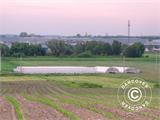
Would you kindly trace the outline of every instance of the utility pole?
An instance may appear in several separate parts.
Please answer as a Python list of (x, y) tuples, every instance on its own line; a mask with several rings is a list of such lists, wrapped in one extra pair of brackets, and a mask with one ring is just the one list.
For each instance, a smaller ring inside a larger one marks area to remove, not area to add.
[(128, 39), (127, 44), (129, 44), (130, 40), (130, 26), (131, 28), (130, 20), (128, 20)]
[[(128, 20), (128, 34), (127, 39), (128, 37), (127, 42), (128, 47), (129, 46), (130, 38), (130, 26), (131, 28), (130, 20)], [(123, 73), (125, 73), (126, 60), (124, 53), (125, 51), (124, 49), (123, 54)], [(126, 49), (126, 48), (125, 47), (125, 49)]]

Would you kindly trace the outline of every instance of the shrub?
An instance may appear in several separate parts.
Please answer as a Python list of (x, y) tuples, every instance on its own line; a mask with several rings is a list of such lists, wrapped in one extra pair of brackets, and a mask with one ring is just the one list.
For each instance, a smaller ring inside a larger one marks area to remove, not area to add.
[(80, 83), (79, 86), (83, 88), (103, 88), (103, 86), (98, 84), (90, 83)]
[(146, 55), (143, 57), (148, 58), (149, 58), (149, 55)]
[(63, 85), (70, 87), (75, 87), (78, 88), (76, 87), (85, 88), (103, 88), (103, 86), (98, 84), (85, 82), (77, 82), (71, 81), (73, 82), (60, 82), (64, 84)]
[(91, 52), (88, 51), (78, 54), (78, 57), (84, 58), (82, 57), (87, 58), (92, 57), (92, 56)]

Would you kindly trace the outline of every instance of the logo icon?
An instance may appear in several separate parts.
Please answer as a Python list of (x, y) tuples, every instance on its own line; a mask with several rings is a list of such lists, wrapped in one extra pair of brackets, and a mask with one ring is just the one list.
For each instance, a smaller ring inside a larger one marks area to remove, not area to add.
[(130, 78), (132, 79), (127, 79), (126, 81), (122, 83), (118, 89), (117, 96), (119, 102), (121, 106), (122, 107), (130, 111), (138, 111), (146, 107), (150, 104), (152, 97), (152, 93), (151, 88), (148, 83), (144, 80), (140, 78)]

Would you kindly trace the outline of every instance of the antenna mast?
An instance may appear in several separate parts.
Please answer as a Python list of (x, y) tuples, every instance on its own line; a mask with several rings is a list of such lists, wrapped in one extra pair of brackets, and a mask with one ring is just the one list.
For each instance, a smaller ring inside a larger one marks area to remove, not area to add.
[[(129, 46), (130, 33), (130, 29), (131, 25), (130, 24), (130, 20), (128, 20), (128, 36), (127, 45)], [(125, 73), (126, 60), (125, 58), (124, 51), (123, 52), (123, 73)]]
[(129, 44), (130, 34), (130, 26), (131, 28), (130, 20), (128, 20), (128, 39), (127, 44)]

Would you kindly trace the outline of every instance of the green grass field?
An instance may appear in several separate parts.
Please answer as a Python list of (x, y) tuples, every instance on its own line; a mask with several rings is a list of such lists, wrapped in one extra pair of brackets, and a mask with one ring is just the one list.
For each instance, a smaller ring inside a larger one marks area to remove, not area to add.
[[(2, 58), (2, 73), (13, 73), (13, 69), (17, 67), (15, 66), (53, 66), (123, 66), (123, 58), (121, 57), (105, 57), (87, 58), (59, 58), (53, 57), (47, 56), (49, 57), (34, 57), (18, 58)], [(150, 57), (134, 58), (126, 58), (126, 60), (125, 65), (127, 66), (139, 68), (139, 69), (143, 72), (135, 76), (139, 76), (147, 80), (152, 81), (158, 81), (160, 72), (159, 69), (160, 66), (159, 61), (160, 55), (158, 55), (158, 59), (156, 62), (156, 55), (152, 54), (146, 54)], [(120, 75), (123, 76), (128, 76), (126, 75)], [(116, 76), (118, 75), (113, 75)], [(128, 75), (131, 76), (133, 75)]]
[[(13, 73), (13, 69), (17, 66), (72, 66), (123, 66), (122, 57), (107, 57), (85, 58), (67, 58), (45, 57), (30, 57), (19, 59), (21, 58), (2, 58), (2, 73), (0, 77), (0, 84), (1, 92), (2, 96), (7, 96), (17, 94), (22, 96), (29, 101), (35, 102), (39, 102), (40, 104), (44, 104), (51, 107), (55, 109), (70, 119), (78, 119), (82, 117), (81, 115), (77, 115), (77, 112), (74, 113), (73, 107), (71, 110), (62, 107), (65, 103), (69, 106), (75, 106), (77, 109), (82, 108), (104, 116), (106, 118), (115, 120), (124, 119), (133, 119), (132, 117), (128, 118), (124, 118), (123, 113), (127, 114), (125, 110), (122, 108), (120, 106), (117, 99), (117, 91), (121, 83), (125, 81), (126, 79), (134, 77), (139, 77), (144, 79), (148, 82), (152, 89), (152, 102), (145, 111), (137, 112), (132, 116), (137, 116), (138, 119), (142, 117), (158, 120), (159, 118), (158, 113), (159, 115), (160, 109), (159, 103), (160, 97), (160, 93), (159, 86), (160, 88), (159, 79), (159, 61), (160, 60), (156, 61), (156, 55), (152, 54), (149, 54), (149, 57), (135, 58), (126, 58), (126, 66), (130, 66), (134, 67), (139, 68), (142, 72), (138, 74), (95, 74), (67, 75), (63, 74), (35, 75), (29, 75), (17, 74)], [(12, 97), (6, 97), (9, 101), (13, 101), (17, 107), (19, 112), (21, 107), (18, 101), (15, 103), (16, 97), (12, 99)], [(17, 113), (20, 117), (24, 117), (23, 112)], [(158, 54), (158, 59), (160, 56)]]

